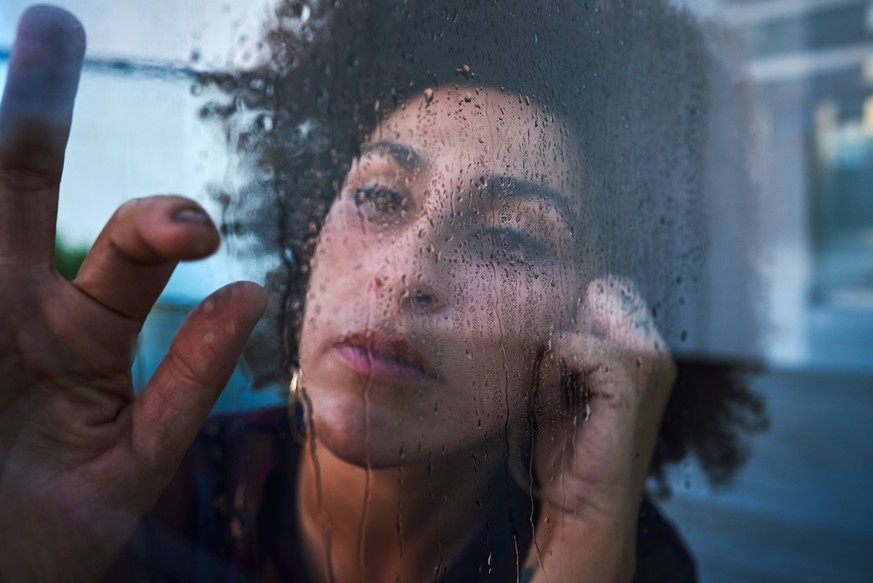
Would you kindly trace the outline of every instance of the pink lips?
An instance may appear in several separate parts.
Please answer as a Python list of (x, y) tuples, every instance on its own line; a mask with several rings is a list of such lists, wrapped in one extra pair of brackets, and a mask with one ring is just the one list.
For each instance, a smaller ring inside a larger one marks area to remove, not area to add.
[(349, 368), (368, 379), (391, 384), (412, 382), (421, 383), (438, 381), (439, 377), (427, 364), (423, 356), (413, 348), (402, 338), (391, 337), (376, 330), (369, 329), (345, 335), (336, 343), (336, 349)]

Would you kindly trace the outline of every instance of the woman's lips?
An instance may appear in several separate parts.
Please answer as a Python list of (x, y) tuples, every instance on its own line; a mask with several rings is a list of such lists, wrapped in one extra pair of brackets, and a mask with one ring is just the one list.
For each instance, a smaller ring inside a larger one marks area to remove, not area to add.
[(370, 380), (394, 384), (414, 382), (421, 383), (438, 381), (439, 377), (428, 365), (424, 357), (401, 338), (392, 337), (375, 330), (364, 330), (345, 335), (335, 344), (338, 353), (350, 369)]

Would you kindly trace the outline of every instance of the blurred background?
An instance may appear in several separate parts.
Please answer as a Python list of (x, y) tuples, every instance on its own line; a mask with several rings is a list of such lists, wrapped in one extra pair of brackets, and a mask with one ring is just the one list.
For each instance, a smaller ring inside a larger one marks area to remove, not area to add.
[[(768, 370), (753, 382), (767, 404), (770, 428), (754, 437), (749, 461), (729, 485), (709, 487), (692, 458), (671, 474), (672, 496), (661, 505), (678, 526), (697, 560), (701, 581), (873, 581), (873, 497), (868, 492), (873, 476), (873, 2), (866, 0), (687, 0), (682, 4), (729, 29), (745, 59), (759, 118), (756, 130), (766, 147), (756, 179), (761, 197), (752, 222), (733, 216), (734, 222), (760, 231), (728, 230), (715, 240), (715, 256), (728, 257), (741, 239), (752, 235), (762, 246), (754, 258), (762, 324), (763, 336), (754, 341), (731, 307), (730, 294), (745, 278), (741, 270), (716, 262), (710, 270), (707, 303), (711, 316), (695, 335), (696, 349), (719, 358), (761, 359)], [(63, 183), (58, 232), (60, 255), (70, 273), (115, 208), (129, 198), (154, 193), (181, 193), (201, 201), (219, 224), (232, 222), (238, 169), (220, 126), (203, 122), (197, 114), (205, 99), (191, 83), (196, 72), (231, 70), (252, 65), (258, 56), (256, 41), (272, 0), (112, 2), (57, 0), (82, 20), (89, 35), (88, 59), (79, 94)], [(229, 236), (214, 258), (180, 266), (143, 331), (134, 380), (141, 387), (164, 354), (178, 323), (196, 302), (222, 284), (239, 279), (262, 280), (272, 261), (251, 253), (246, 235)], [(250, 390), (252, 372), (242, 362), (216, 409), (230, 411), (282, 403), (284, 387)], [(2, 0), (0, 7), (0, 84), (4, 77), (17, 18), (30, 1)]]

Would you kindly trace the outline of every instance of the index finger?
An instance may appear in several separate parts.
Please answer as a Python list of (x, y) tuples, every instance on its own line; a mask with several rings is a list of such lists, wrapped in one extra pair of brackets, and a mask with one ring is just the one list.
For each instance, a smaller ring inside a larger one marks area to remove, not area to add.
[(583, 330), (592, 334), (620, 350), (633, 354), (663, 355), (667, 349), (667, 345), (656, 325), (651, 311), (633, 281), (623, 277), (609, 275), (590, 282), (586, 291), (585, 301), (580, 306), (576, 321)]
[(58, 188), (63, 166), (64, 152), (69, 134), (74, 102), (85, 48), (85, 33), (79, 21), (67, 11), (47, 6), (36, 6), (27, 10), (21, 18), (11, 56), (5, 88), (0, 108), (0, 258), (28, 258), (49, 259), (53, 248)]

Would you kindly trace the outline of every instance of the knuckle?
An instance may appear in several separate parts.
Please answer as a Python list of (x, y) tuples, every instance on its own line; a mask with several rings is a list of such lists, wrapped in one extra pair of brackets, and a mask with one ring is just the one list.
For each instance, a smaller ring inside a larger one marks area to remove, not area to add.
[(156, 441), (154, 446), (143, 452), (140, 455), (141, 464), (147, 468), (149, 472), (159, 478), (168, 479), (174, 475), (176, 470), (181, 462), (183, 454), (173, 448), (168, 446), (162, 441)]
[(38, 192), (58, 188), (60, 181), (60, 176), (49, 173), (17, 168), (15, 169), (0, 169), (0, 185), (13, 191), (26, 192)]
[(114, 216), (120, 218), (125, 217), (137, 211), (137, 209), (141, 208), (144, 199), (138, 198), (133, 198), (122, 203), (115, 211)]
[(209, 388), (210, 383), (205, 379), (208, 373), (209, 366), (206, 364), (213, 353), (212, 349), (208, 346), (210, 332), (204, 332), (205, 346), (200, 348), (201, 352), (206, 350), (207, 354), (199, 354), (196, 356), (185, 356), (172, 351), (167, 356), (167, 361), (176, 385), (180, 385), (188, 389), (204, 389)]
[(148, 197), (130, 199), (117, 208), (104, 230), (105, 242), (116, 254), (136, 262), (147, 264), (156, 264), (163, 263), (165, 258), (154, 246), (152, 242), (143, 234), (142, 225), (143, 219), (152, 206)]

